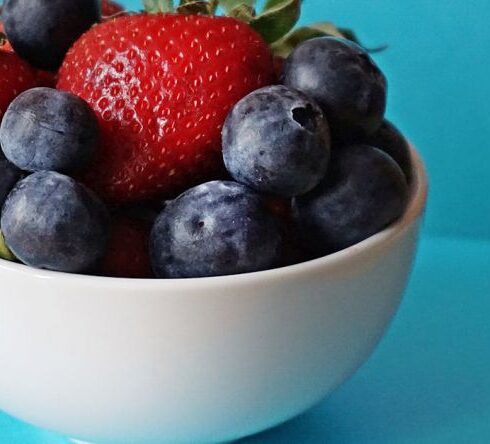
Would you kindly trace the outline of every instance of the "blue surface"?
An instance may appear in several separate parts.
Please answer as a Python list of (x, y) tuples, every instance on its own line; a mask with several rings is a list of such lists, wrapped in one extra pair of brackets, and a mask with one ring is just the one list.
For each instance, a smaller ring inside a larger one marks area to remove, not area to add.
[[(489, 2), (485, 0), (456, 1), (416, 0), (401, 2), (390, 0), (305, 0), (304, 22), (317, 21), (319, 16), (345, 26), (353, 27), (367, 46), (389, 43), (389, 50), (375, 57), (390, 79), (389, 115), (417, 145), (427, 161), (431, 178), (431, 194), (424, 237), (411, 283), (400, 311), (389, 332), (372, 358), (353, 378), (328, 399), (304, 415), (276, 429), (242, 441), (242, 444), (263, 443), (368, 443), (391, 444), (486, 443), (490, 442), (490, 239), (490, 175), (487, 168), (490, 163), (490, 85), (487, 60), (490, 53)], [(0, 444), (57, 444), (66, 442), (63, 438), (37, 429), (0, 414)], [(139, 6), (138, 0), (125, 2), (134, 7)]]

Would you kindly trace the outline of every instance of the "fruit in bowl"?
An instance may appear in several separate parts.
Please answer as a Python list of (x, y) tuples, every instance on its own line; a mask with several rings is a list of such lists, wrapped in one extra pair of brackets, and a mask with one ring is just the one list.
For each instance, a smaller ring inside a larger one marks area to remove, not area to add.
[[(0, 375), (0, 408), (29, 421), (79, 439), (102, 443), (213, 442), (238, 438), (282, 422), (316, 403), (347, 377), (368, 357), (396, 310), (410, 270), (426, 194), (426, 180), (422, 162), (397, 129), (385, 119), (386, 79), (377, 65), (350, 33), (326, 24), (292, 30), (299, 13), (299, 1), (268, 1), (261, 13), (236, 1), (221, 2), (229, 17), (215, 16), (218, 2), (183, 2), (173, 11), (171, 1), (146, 1), (147, 13), (100, 12), (98, 2), (76, 2), (72, 10), (67, 1), (5, 1), (3, 20), (11, 47), (4, 51), (34, 80), (9, 89), (0, 130), (2, 152), (0, 160), (0, 274), (5, 290), (0, 296), (0, 358), (6, 363)], [(37, 70), (52, 69), (57, 88), (39, 86)], [(40, 39), (50, 27), (61, 31), (61, 38)]]

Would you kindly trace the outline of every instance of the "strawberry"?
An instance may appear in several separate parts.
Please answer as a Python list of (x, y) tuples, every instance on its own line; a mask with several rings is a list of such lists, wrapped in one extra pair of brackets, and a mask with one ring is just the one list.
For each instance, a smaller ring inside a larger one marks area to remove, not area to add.
[(109, 241), (107, 253), (102, 262), (100, 271), (101, 275), (116, 277), (141, 278), (147, 278), (152, 276), (148, 247), (148, 243), (150, 228), (150, 224), (142, 220), (121, 216), (115, 216), (111, 229), (111, 236)]
[(0, 51), (10, 52), (14, 52), (14, 51), (10, 43), (6, 38), (5, 30), (3, 22), (0, 22), (0, 33), (5, 37), (3, 37), (1, 42), (0, 43)]
[(0, 96), (0, 119), (13, 99), (22, 92), (38, 85), (37, 72), (21, 59), (13, 52), (0, 50), (0, 77), (1, 81)]
[(120, 203), (150, 198), (159, 194), (170, 195), (212, 177), (222, 168), (221, 149), (221, 130), (228, 112), (237, 101), (250, 92), (273, 82), (274, 76), (272, 57), (269, 48), (260, 36), (247, 25), (232, 18), (191, 15), (139, 14), (115, 19), (95, 26), (80, 38), (68, 53), (59, 73), (58, 88), (77, 94), (88, 102), (98, 116), (101, 129), (101, 141), (97, 157), (82, 180), (108, 201)]
[(114, 15), (123, 11), (124, 9), (122, 6), (117, 3), (110, 0), (102, 0), (101, 5), (101, 13), (102, 17), (109, 17)]

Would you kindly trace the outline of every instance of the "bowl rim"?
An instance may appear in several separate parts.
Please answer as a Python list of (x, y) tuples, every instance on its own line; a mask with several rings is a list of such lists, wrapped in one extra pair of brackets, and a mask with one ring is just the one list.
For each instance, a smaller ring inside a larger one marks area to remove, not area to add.
[(426, 205), (428, 190), (428, 179), (423, 160), (413, 145), (409, 143), (412, 168), (413, 172), (410, 187), (410, 199), (404, 214), (397, 221), (380, 232), (350, 247), (332, 254), (304, 262), (287, 266), (255, 272), (231, 275), (192, 278), (162, 279), (155, 278), (141, 279), (99, 276), (67, 273), (33, 268), (23, 264), (0, 259), (0, 272), (11, 272), (18, 275), (33, 278), (70, 281), (72, 283), (108, 288), (123, 288), (127, 290), (134, 290), (176, 288), (203, 288), (209, 286), (215, 287), (257, 282), (263, 283), (268, 280), (280, 280), (294, 276), (337, 269), (360, 255), (382, 248), (402, 236), (423, 213)]

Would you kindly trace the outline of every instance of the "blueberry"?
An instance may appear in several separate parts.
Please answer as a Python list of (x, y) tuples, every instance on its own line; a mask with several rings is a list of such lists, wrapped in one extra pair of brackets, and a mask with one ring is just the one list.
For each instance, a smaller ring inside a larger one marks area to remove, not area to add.
[(34, 88), (20, 94), (10, 105), (5, 114), (0, 127), (0, 139), (3, 150), (7, 158), (18, 167), (27, 171), (55, 171), (63, 173), (70, 173), (82, 169), (94, 154), (98, 133), (97, 119), (93, 112), (86, 102), (73, 94), (49, 88)]
[(213, 181), (192, 188), (167, 205), (157, 218), (150, 236), (150, 252), (153, 269), (157, 277), (165, 277), (176, 278), (227, 275), (250, 272), (271, 268), (279, 261), (282, 241), (276, 220), (265, 208), (259, 196), (246, 186), (229, 181)]
[(319, 256), (346, 248), (363, 240), (380, 231), (401, 216), (405, 208), (409, 192), (408, 186), (402, 170), (390, 156), (375, 147), (360, 145), (345, 147), (333, 155), (330, 171), (321, 185), (308, 194), (294, 199), (293, 204), (293, 213), (304, 240), (309, 249)]
[(283, 73), (282, 80), (285, 85), (302, 91), (317, 101), (325, 113), (330, 124), (335, 138), (351, 140), (360, 135), (372, 134), (381, 125), (386, 105), (386, 80), (383, 74), (370, 57), (361, 47), (347, 40), (333, 37), (321, 37), (309, 40), (298, 46), (286, 60)]
[(378, 148), (390, 155), (398, 164), (404, 173), (409, 182), (411, 179), (411, 158), (409, 145), (402, 133), (389, 121), (385, 120), (380, 128), (372, 135), (365, 140), (364, 143)]
[(5, 0), (3, 6), (2, 19), (8, 39), (17, 53), (36, 68), (55, 72), (60, 66), (67, 51), (78, 38), (95, 23), (100, 20), (100, 0)]
[(7, 196), (10, 191), (14, 186), (21, 176), (22, 172), (6, 159), (0, 151), (0, 210)]
[(225, 164), (230, 174), (235, 180), (260, 192), (289, 197), (306, 193), (315, 187), (325, 175), (330, 154), (330, 135), (328, 125), (321, 110), (316, 103), (303, 94), (280, 85), (275, 85), (256, 90), (238, 102), (228, 116), (223, 129), (222, 145)]
[(53, 172), (37, 172), (18, 182), (8, 197), (4, 205), (1, 217), (1, 227), (6, 243), (16, 257), (24, 263), (34, 267), (67, 272), (82, 272), (91, 270), (104, 255), (108, 237), (108, 212), (99, 199), (89, 190), (69, 177)]

